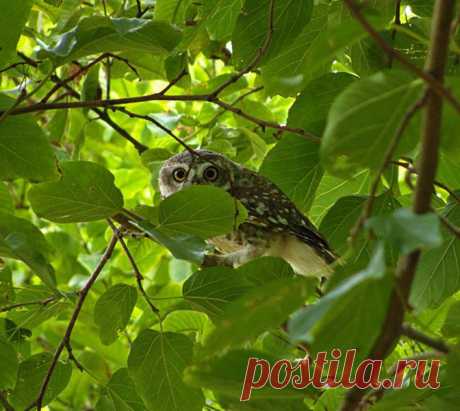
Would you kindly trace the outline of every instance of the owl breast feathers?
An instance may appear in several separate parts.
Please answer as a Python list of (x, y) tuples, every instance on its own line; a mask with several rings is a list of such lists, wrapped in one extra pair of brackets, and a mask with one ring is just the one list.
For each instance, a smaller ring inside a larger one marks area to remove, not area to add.
[(214, 185), (227, 191), (244, 205), (248, 212), (248, 219), (230, 234), (213, 238), (208, 241), (215, 246), (218, 252), (212, 258), (213, 263), (237, 266), (257, 257), (267, 255), (282, 258), (290, 264), (297, 274), (312, 276), (327, 276), (331, 271), (330, 265), (336, 258), (326, 241), (308, 219), (302, 214), (288, 197), (273, 183), (265, 177), (242, 166), (217, 153), (204, 150), (197, 150), (193, 152), (186, 151), (173, 157), (166, 161), (160, 171), (159, 184), (162, 196), (166, 197), (191, 185), (200, 184)]

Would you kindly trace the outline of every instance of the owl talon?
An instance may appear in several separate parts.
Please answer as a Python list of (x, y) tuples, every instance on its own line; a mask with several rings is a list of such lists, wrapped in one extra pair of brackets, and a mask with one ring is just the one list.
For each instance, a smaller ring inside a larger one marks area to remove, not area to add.
[(203, 262), (201, 266), (203, 267), (207, 267), (222, 266), (232, 267), (232, 264), (224, 257), (219, 255), (213, 254), (206, 254), (204, 258)]

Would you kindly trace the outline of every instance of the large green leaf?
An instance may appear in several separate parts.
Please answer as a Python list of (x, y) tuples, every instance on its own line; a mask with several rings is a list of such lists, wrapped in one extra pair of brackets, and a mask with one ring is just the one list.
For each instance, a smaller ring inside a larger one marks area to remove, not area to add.
[[(249, 358), (255, 358), (267, 360), (272, 366), (277, 359), (272, 355), (256, 350), (240, 350), (232, 350), (221, 356), (208, 359), (192, 365), (185, 370), (184, 377), (185, 381), (192, 386), (208, 388), (220, 394), (233, 399), (239, 399), (241, 395), (242, 385), (245, 379), (245, 374)], [(266, 399), (283, 399), (284, 403), (283, 409), (288, 409), (289, 399), (296, 398), (303, 398), (308, 394), (308, 389), (302, 390), (297, 390), (291, 387), (287, 387), (281, 390), (272, 388), (268, 382), (265, 387), (253, 390), (249, 404), (257, 405), (257, 400)], [(261, 408), (254, 408), (258, 410)]]
[(6, 185), (2, 182), (0, 182), (0, 212), (9, 213), (13, 214), (14, 210), (13, 200), (10, 194)]
[(50, 253), (50, 248), (40, 230), (27, 220), (16, 217), (10, 214), (0, 212), (0, 256), (21, 260), (25, 263), (49, 286), (54, 287), (56, 283), (53, 267), (48, 262), (47, 257)]
[[(23, 409), (30, 405), (38, 395), (40, 389), (44, 378), (47, 372), (53, 357), (52, 353), (44, 352), (32, 356), (19, 364), (18, 377), (16, 385), (11, 395), (11, 402), (14, 407)], [(59, 361), (56, 366), (49, 382), (45, 396), (44, 395), (43, 405), (47, 404), (64, 390), (70, 379), (72, 371), (72, 367), (70, 363), (65, 364)]]
[(237, 346), (254, 338), (268, 329), (274, 328), (282, 324), (294, 310), (300, 307), (305, 301), (312, 289), (306, 279), (297, 277), (293, 279), (285, 279), (272, 281), (262, 286), (255, 288), (226, 306), (223, 312), (216, 321), (216, 328), (207, 339), (202, 354), (208, 356), (224, 350), (229, 347)]
[[(234, 61), (238, 67), (245, 67), (253, 60), (264, 43), (266, 39), (269, 25), (269, 10), (271, 0), (246, 0), (243, 10), (238, 19), (232, 40), (234, 55), (233, 54)], [(303, 28), (309, 21), (312, 13), (313, 1), (309, 0), (288, 0), (284, 1), (275, 1), (273, 19), (275, 29), (271, 38), (271, 42), (266, 54), (263, 58), (261, 64), (265, 64), (269, 59), (276, 56), (298, 36)]]
[[(429, 250), (423, 253), (419, 264), (411, 291), (410, 302), (413, 306), (420, 310), (427, 307), (436, 307), (446, 298), (456, 292), (460, 286), (460, 240), (456, 237), (446, 228), (442, 227), (443, 244), (437, 248)], [(453, 225), (460, 226), (460, 206), (453, 201), (443, 210), (443, 214)]]
[(111, 411), (115, 410), (120, 411), (144, 411), (145, 409), (142, 399), (138, 395), (133, 381), (130, 377), (126, 368), (121, 368), (115, 372), (105, 388), (105, 394), (99, 400), (96, 406), (96, 411)]
[(183, 369), (191, 363), (193, 345), (190, 339), (184, 335), (170, 332), (160, 333), (150, 330), (143, 330), (132, 345), (128, 360), (128, 367), (129, 373), (136, 387), (136, 391), (145, 402), (147, 409), (162, 411), (174, 411), (185, 409), (192, 411), (201, 411), (204, 402), (201, 391), (187, 386), (182, 380)]
[(29, 199), (34, 210), (39, 216), (59, 223), (66, 223), (98, 220), (112, 216), (123, 207), (123, 198), (121, 193), (114, 183), (114, 177), (107, 169), (95, 163), (84, 161), (69, 161), (61, 163), (62, 177), (59, 181), (37, 184), (29, 190)]
[(176, 258), (186, 260), (200, 264), (202, 263), (206, 252), (206, 243), (200, 238), (191, 234), (175, 233), (156, 227), (147, 220), (140, 221), (135, 221), (134, 224), (151, 239), (165, 246)]
[(231, 36), (234, 30), (243, 2), (242, 0), (206, 0), (204, 4), (207, 14), (206, 27), (212, 40), (226, 40)]
[[(306, 341), (309, 345), (312, 354), (322, 351), (329, 351), (335, 348), (339, 348), (343, 351), (349, 349), (357, 349), (359, 358), (365, 357), (379, 333), (387, 312), (387, 304), (391, 289), (391, 280), (385, 276), (386, 268), (384, 258), (384, 249), (381, 244), (376, 250), (367, 268), (360, 272), (348, 278), (324, 296), (316, 303), (298, 311), (288, 323), (289, 335), (295, 341)], [(344, 324), (344, 327), (338, 327), (337, 324)]]
[(367, 225), (376, 235), (379, 238), (397, 247), (401, 254), (407, 254), (418, 248), (428, 249), (439, 247), (442, 243), (442, 239), (440, 231), (440, 225), (438, 217), (433, 213), (427, 213), (422, 215), (416, 214), (409, 209), (405, 208), (401, 208), (396, 210), (390, 215), (374, 217), (367, 221)]
[[(269, 178), (283, 190), (295, 203), (301, 210), (308, 210), (313, 201), (315, 192), (321, 179), (323, 172), (319, 159), (319, 144), (308, 141), (295, 134), (288, 134), (270, 151), (263, 161), (260, 172)], [(324, 129), (329, 109), (336, 95), (353, 81), (353, 76), (344, 73), (334, 74), (330, 73), (311, 82), (297, 98), (289, 111), (288, 126), (301, 128), (320, 136)]]
[(13, 346), (8, 342), (0, 338), (0, 362), (2, 365), (0, 368), (0, 389), (10, 389), (14, 388), (17, 379), (18, 363), (17, 354)]
[[(43, 131), (37, 124), (31, 115), (23, 115), (19, 116), (10, 116), (0, 122), (0, 180), (13, 179), (20, 177), (26, 178), (32, 181), (40, 181), (53, 179), (58, 177), (55, 158), (52, 147)], [(5, 110), (14, 105), (15, 100), (4, 95), (0, 95), (0, 110)]]
[(165, 54), (173, 50), (180, 40), (180, 32), (172, 26), (164, 22), (150, 21), (145, 19), (127, 18), (111, 18), (103, 16), (84, 17), (76, 27), (62, 35), (55, 47), (46, 48), (38, 54), (42, 57), (50, 57), (56, 65), (61, 65), (72, 60), (96, 53), (126, 51), (149, 52), (153, 54)]
[[(321, 160), (326, 170), (335, 175), (349, 176), (361, 169), (366, 168), (376, 169), (380, 167), (384, 153), (392, 140), (408, 108), (412, 106), (419, 97), (423, 86), (421, 80), (415, 79), (406, 73), (395, 71), (377, 73), (369, 77), (357, 81), (352, 84), (341, 93), (332, 106), (329, 115), (328, 122), (321, 145)], [(418, 135), (418, 128), (409, 125), (398, 146), (395, 156), (406, 153), (415, 146)]]
[(13, 58), (15, 54), (17, 43), (22, 32), (23, 28), (26, 23), (33, 1), (31, 0), (23, 0), (19, 2), (12, 2), (8, 0), (1, 0), (0, 5), (2, 12), (0, 15), (0, 36), (1, 40), (0, 55), (0, 69), (5, 68)]
[(210, 267), (194, 273), (194, 274), (187, 279), (183, 286), (183, 295), (186, 301), (196, 310), (202, 311), (211, 316), (221, 315), (226, 305), (241, 296), (250, 289), (251, 284), (240, 271), (225, 267)]
[(95, 322), (99, 328), (99, 333), (102, 343), (107, 345), (112, 343), (116, 340), (118, 333), (124, 330), (128, 323), (137, 300), (137, 288), (124, 284), (116, 284), (109, 288), (98, 300), (94, 309), (94, 316)]
[(236, 220), (236, 200), (223, 190), (212, 186), (194, 186), (180, 191), (172, 195), (161, 202), (159, 210), (159, 226), (162, 230), (171, 234), (184, 233), (194, 235), (205, 239), (228, 233), (239, 223)]

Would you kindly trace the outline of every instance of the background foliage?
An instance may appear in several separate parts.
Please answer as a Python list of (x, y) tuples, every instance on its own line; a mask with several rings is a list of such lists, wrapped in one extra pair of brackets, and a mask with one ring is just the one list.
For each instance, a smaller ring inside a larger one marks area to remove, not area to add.
[[(85, 0), (1, 0), (0, 27), (0, 265), (0, 400), (6, 410), (45, 406), (52, 410), (315, 410), (339, 410), (344, 390), (304, 391), (264, 389), (256, 392), (249, 403), (238, 402), (248, 356), (259, 356), (270, 360), (302, 357), (305, 345), (313, 353), (334, 348), (358, 348), (361, 359), (368, 355), (387, 315), (397, 258), (421, 248), (423, 252), (411, 290), (405, 324), (443, 341), (439, 350), (444, 352), (440, 391), (419, 391), (411, 387), (385, 394), (370, 410), (455, 409), (460, 400), (458, 386), (460, 319), (460, 256), (459, 225), (460, 155), (459, 118), (454, 106), (444, 104), (442, 134), (432, 213), (422, 216), (410, 212), (420, 150), (419, 139), (422, 117), (414, 108), (426, 89), (422, 80), (376, 45), (342, 1), (312, 0)], [(160, 202), (157, 178), (162, 161), (185, 147), (216, 150), (272, 179), (318, 227), (342, 258), (321, 299), (315, 291), (316, 281), (296, 277), (285, 261), (264, 257), (236, 269), (217, 267), (199, 269), (205, 250), (204, 239), (233, 230), (237, 204), (225, 193), (211, 187), (195, 187)], [(380, 35), (416, 67), (423, 67), (429, 44), (433, 4), (432, 0), (366, 1), (362, 13)], [(457, 20), (453, 24), (446, 75), (446, 85), (458, 96), (460, 47)], [(403, 335), (385, 362), (388, 368), (396, 359), (428, 352), (427, 346)], [(141, 232), (142, 237), (119, 239), (118, 223)], [(370, 201), (373, 207), (363, 228), (360, 223)], [(397, 138), (397, 146), (384, 163), (384, 156)], [(396, 132), (414, 110), (400, 137)], [(290, 317), (287, 332), (278, 327)]]

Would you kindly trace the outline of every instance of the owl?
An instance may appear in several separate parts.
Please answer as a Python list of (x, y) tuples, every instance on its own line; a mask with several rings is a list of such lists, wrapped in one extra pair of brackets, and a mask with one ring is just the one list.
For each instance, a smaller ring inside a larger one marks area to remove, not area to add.
[(239, 200), (248, 211), (248, 218), (231, 233), (224, 236), (220, 236), (207, 240), (215, 247), (216, 253), (207, 257), (208, 265), (227, 265), (236, 267), (260, 256), (273, 256), (282, 258), (290, 264), (296, 273), (308, 276), (326, 277), (331, 271), (331, 264), (337, 259), (325, 239), (308, 219), (278, 187), (267, 178), (236, 163), (221, 154), (205, 150), (185, 151), (168, 159), (163, 165), (159, 174), (159, 187), (163, 198), (192, 185), (212, 185), (225, 190), (233, 197)]

